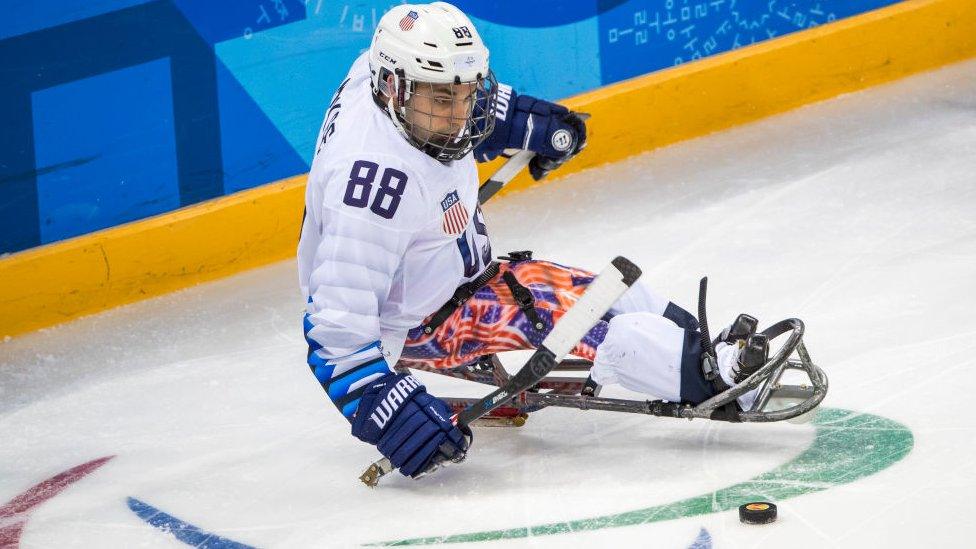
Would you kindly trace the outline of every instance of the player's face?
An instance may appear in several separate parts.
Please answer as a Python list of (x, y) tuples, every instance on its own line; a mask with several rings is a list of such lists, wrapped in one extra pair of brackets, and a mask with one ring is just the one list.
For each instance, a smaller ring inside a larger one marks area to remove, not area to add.
[(474, 83), (446, 84), (415, 83), (415, 89), (407, 103), (406, 119), (414, 135), (418, 140), (436, 145), (445, 145), (457, 137), (468, 125), (474, 105), (478, 86)]

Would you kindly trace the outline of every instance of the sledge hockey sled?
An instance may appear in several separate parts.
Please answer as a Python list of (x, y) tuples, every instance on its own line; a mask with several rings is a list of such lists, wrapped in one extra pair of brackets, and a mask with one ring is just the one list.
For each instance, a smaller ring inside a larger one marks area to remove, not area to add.
[[(822, 370), (813, 363), (803, 342), (804, 325), (801, 320), (794, 318), (778, 322), (762, 331), (770, 340), (770, 357), (762, 367), (736, 385), (699, 404), (653, 400), (636, 400), (600, 397), (601, 388), (589, 376), (583, 377), (593, 364), (583, 359), (567, 359), (559, 362), (552, 372), (531, 388), (510, 398), (508, 402), (477, 421), (476, 425), (522, 426), (530, 414), (548, 406), (645, 414), (654, 416), (693, 419), (700, 418), (734, 422), (770, 422), (794, 419), (799, 420), (819, 405), (827, 393), (828, 379)], [(400, 360), (396, 367), (401, 370), (407, 368), (430, 372), (484, 384), (497, 389), (511, 378), (496, 355), (486, 355), (473, 362), (450, 369), (438, 370), (421, 362)], [(756, 387), (760, 388), (755, 402), (749, 410), (741, 410), (736, 399)], [(479, 398), (443, 398), (457, 413), (477, 402)], [(807, 382), (787, 384), (783, 378), (790, 370), (806, 374)], [(783, 343), (776, 349), (777, 339)], [(559, 375), (573, 372), (578, 375)]]

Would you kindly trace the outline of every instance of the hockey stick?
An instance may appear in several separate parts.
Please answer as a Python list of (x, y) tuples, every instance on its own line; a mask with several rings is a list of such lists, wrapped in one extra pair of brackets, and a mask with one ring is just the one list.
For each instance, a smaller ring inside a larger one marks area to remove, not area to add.
[[(534, 386), (555, 368), (558, 364), (599, 320), (603, 317), (612, 305), (641, 275), (641, 269), (625, 258), (618, 255), (596, 278), (587, 288), (579, 300), (566, 312), (523, 367), (500, 388), (474, 403), (451, 418), (454, 423), (466, 426)], [(391, 462), (385, 457), (370, 466), (359, 478), (369, 487), (375, 487), (381, 477), (394, 470)]]
[(490, 176), (488, 180), (479, 187), (479, 202), (483, 204), (493, 197), (499, 190), (519, 173), (522, 169), (526, 167), (535, 155), (533, 151), (520, 151), (510, 158)]

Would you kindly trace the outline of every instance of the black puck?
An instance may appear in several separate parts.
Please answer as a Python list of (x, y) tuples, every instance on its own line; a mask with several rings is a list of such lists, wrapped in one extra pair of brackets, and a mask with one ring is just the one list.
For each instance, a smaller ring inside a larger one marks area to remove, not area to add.
[(748, 524), (767, 524), (775, 521), (777, 517), (777, 508), (775, 504), (768, 502), (750, 502), (739, 506), (739, 517), (741, 522)]

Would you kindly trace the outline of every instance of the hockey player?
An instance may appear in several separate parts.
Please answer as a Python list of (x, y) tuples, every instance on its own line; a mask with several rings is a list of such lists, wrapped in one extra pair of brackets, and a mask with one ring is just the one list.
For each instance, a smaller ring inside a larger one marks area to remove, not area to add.
[[(395, 6), (380, 20), (368, 52), (358, 58), (336, 92), (325, 115), (307, 185), (306, 210), (298, 252), (300, 285), (307, 303), (304, 324), (309, 367), (352, 428), (353, 435), (377, 447), (404, 475), (419, 477), (445, 461), (463, 459), (471, 443), (471, 432), (452, 425), (449, 405), (429, 394), (416, 378), (393, 370), (399, 359), (424, 362), (438, 368), (456, 367), (489, 353), (535, 347), (594, 278), (589, 272), (516, 254), (503, 264), (493, 263), (486, 222), (477, 200), (479, 182), (474, 159), (490, 160), (510, 148), (536, 152), (530, 170), (537, 179), (576, 155), (586, 143), (586, 129), (580, 117), (559, 105), (522, 94), (496, 82), (489, 66), (489, 52), (471, 21), (453, 5), (439, 3)], [(598, 383), (615, 383), (668, 400), (700, 403), (755, 369), (764, 361), (766, 350), (747, 317), (722, 336), (717, 350), (720, 380), (714, 384), (703, 377), (698, 325), (693, 316), (639, 283), (614, 305), (608, 318), (592, 328), (572, 353), (595, 362), (590, 374)], [(747, 407), (753, 394), (739, 399)]]

